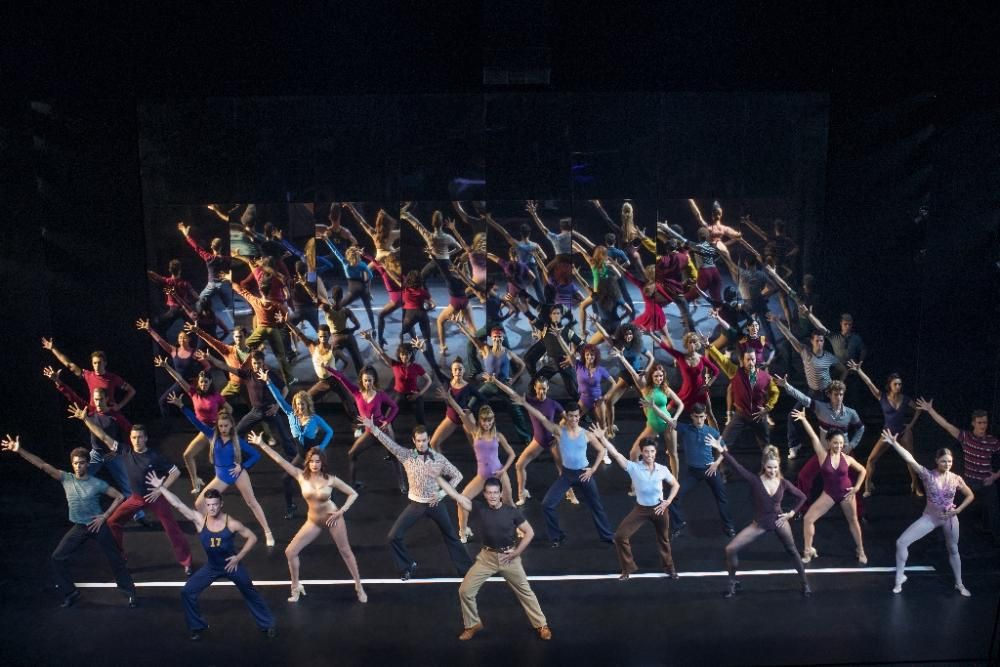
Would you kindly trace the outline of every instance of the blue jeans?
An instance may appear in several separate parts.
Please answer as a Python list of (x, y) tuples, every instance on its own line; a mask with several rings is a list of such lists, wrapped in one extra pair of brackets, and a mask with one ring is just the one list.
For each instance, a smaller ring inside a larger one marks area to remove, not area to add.
[(230, 331), (234, 328), (233, 307), (233, 301), (231, 287), (228, 283), (222, 282), (208, 282), (199, 295), (196, 309), (200, 310), (201, 307), (204, 302), (211, 302), (213, 311), (216, 315)]
[(725, 530), (736, 530), (728, 510), (728, 505), (726, 488), (722, 473), (718, 472), (712, 476), (707, 475), (707, 468), (700, 468), (688, 467), (688, 471), (692, 480), (688, 485), (683, 485), (675, 501), (668, 508), (672, 522), (675, 527), (685, 522), (680, 506), (681, 502), (690, 492), (696, 488), (699, 482), (703, 481), (707, 483), (712, 492)]
[(581, 482), (579, 478), (584, 471), (563, 469), (562, 473), (553, 483), (546, 494), (542, 503), (547, 535), (550, 540), (555, 541), (565, 539), (565, 534), (560, 528), (556, 509), (563, 499), (567, 491), (572, 488), (578, 492), (580, 500), (586, 505), (591, 512), (593, 521), (601, 540), (609, 543), (613, 542), (613, 534), (601, 500), (596, 482), (592, 477), (586, 482)]
[[(123, 461), (117, 457), (113, 457), (105, 460), (102, 453), (96, 450), (92, 449), (90, 453), (90, 459), (89, 474), (96, 477), (102, 467), (106, 465), (113, 480), (119, 489), (127, 499), (131, 494), (130, 485)], [(145, 516), (144, 511), (140, 510), (132, 517), (137, 521)], [(126, 443), (119, 446), (131, 446)]]

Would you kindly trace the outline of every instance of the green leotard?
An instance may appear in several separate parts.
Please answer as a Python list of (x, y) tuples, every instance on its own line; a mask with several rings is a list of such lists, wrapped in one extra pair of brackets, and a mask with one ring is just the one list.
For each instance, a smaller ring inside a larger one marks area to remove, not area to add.
[[(647, 425), (658, 435), (663, 433), (667, 427), (667, 422), (662, 419), (659, 414), (652, 409), (646, 409)], [(663, 411), (667, 413), (668, 399), (667, 394), (658, 387), (654, 387), (652, 391), (644, 398)]]

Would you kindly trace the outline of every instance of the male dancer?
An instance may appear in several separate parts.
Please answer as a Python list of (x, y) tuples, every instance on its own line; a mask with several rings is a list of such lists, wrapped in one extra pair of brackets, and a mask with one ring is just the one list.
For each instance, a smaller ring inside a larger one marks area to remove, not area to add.
[[(76, 448), (70, 453), (73, 474), (57, 469), (21, 447), (19, 435), (13, 438), (9, 434), (0, 444), (4, 451), (16, 452), (24, 459), (53, 478), (62, 483), (69, 508), (69, 519), (73, 524), (50, 557), (58, 585), (64, 594), (63, 608), (71, 607), (82, 595), (74, 584), (67, 567), (67, 562), (71, 554), (90, 538), (94, 538), (103, 552), (114, 574), (118, 587), (127, 597), (129, 608), (137, 607), (135, 586), (122, 556), (108, 528), (107, 521), (125, 498), (120, 492), (103, 481), (88, 474), (89, 456), (86, 448)], [(112, 503), (106, 511), (100, 512), (100, 495), (106, 495), (112, 498)]]
[(450, 559), (458, 572), (464, 576), (472, 565), (472, 561), (456, 533), (455, 524), (450, 518), (446, 508), (439, 503), (443, 496), (437, 480), (441, 477), (446, 478), (453, 487), (458, 486), (462, 479), (461, 472), (441, 454), (429, 448), (429, 436), (425, 427), (420, 425), (415, 426), (412, 437), (415, 449), (410, 449), (400, 446), (368, 417), (362, 417), (362, 423), (401, 463), (407, 476), (409, 504), (397, 518), (388, 535), (395, 565), (404, 582), (412, 578), (418, 565), (411, 558), (405, 546), (405, 534), (421, 517), (428, 517), (436, 523), (448, 550)]
[[(485, 502), (472, 500), (461, 494), (444, 478), (437, 478), (439, 486), (470, 514), (469, 520), (478, 524), (477, 533), (482, 536), (483, 546), (474, 563), (465, 576), (459, 590), (464, 626), (464, 630), (459, 636), (459, 640), (466, 641), (483, 629), (476, 600), (480, 588), (491, 577), (499, 573), (513, 590), (541, 640), (550, 640), (553, 636), (534, 593), (531, 589), (520, 558), (534, 537), (534, 531), (519, 509), (502, 501), (502, 485), (499, 479), (491, 477), (485, 481), (483, 495)], [(518, 532), (523, 536), (518, 540)]]
[[(220, 490), (210, 489), (204, 493), (204, 513), (188, 507), (164, 486), (165, 480), (151, 471), (145, 479), (153, 489), (157, 491), (186, 518), (194, 524), (207, 557), (207, 562), (186, 583), (181, 594), (186, 620), (191, 633), (190, 638), (195, 641), (200, 640), (204, 631), (209, 627), (200, 613), (198, 599), (201, 593), (219, 578), (225, 577), (234, 583), (243, 596), (258, 626), (267, 638), (275, 637), (275, 622), (272, 614), (259, 592), (255, 588), (248, 572), (240, 563), (257, 542), (256, 536), (242, 523), (222, 512), (223, 501)], [(236, 552), (233, 540), (234, 534), (239, 534), (245, 541), (242, 549)]]
[[(56, 348), (52, 339), (41, 338), (43, 349), (49, 349), (55, 357), (76, 376), (83, 379), (88, 388), (88, 394), (92, 397), (94, 388), (101, 387), (107, 391), (108, 401), (111, 409), (119, 411), (123, 410), (125, 406), (135, 395), (135, 390), (126, 380), (115, 374), (107, 371), (107, 360), (104, 351), (96, 350), (91, 353), (92, 370), (86, 370), (82, 369)], [(120, 389), (121, 397), (117, 395)], [(94, 407), (92, 402), (88, 407)]]
[(778, 387), (767, 371), (757, 368), (755, 350), (748, 348), (743, 351), (739, 368), (727, 356), (713, 345), (708, 347), (708, 354), (730, 380), (729, 391), (732, 397), (733, 409), (723, 434), (723, 439), (728, 446), (735, 446), (744, 430), (751, 429), (761, 449), (768, 445), (770, 432), (767, 416), (777, 403), (779, 396)]
[[(548, 322), (545, 322), (540, 331), (539, 340), (532, 345), (525, 354), (524, 360), (529, 369), (537, 369), (532, 373), (532, 377), (540, 376), (549, 379), (558, 372), (561, 376), (567, 393), (572, 401), (577, 401), (579, 396), (571, 349), (584, 344), (573, 328), (571, 322), (563, 326), (562, 321), (564, 312), (561, 305), (552, 305), (548, 311)], [(538, 363), (544, 354), (550, 359), (547, 365), (538, 368)]]
[[(566, 536), (559, 525), (556, 509), (567, 491), (572, 488), (581, 492), (583, 501), (591, 511), (595, 527), (601, 540), (609, 544), (613, 542), (613, 535), (593, 476), (600, 467), (605, 455), (605, 448), (601, 440), (604, 430), (595, 426), (592, 432), (588, 432), (579, 426), (581, 409), (578, 403), (566, 405), (564, 414), (565, 426), (561, 427), (550, 420), (518, 394), (513, 402), (521, 406), (557, 439), (562, 467), (561, 473), (550, 487), (543, 500), (543, 509), (548, 537), (552, 548), (558, 548), (565, 542)], [(593, 466), (589, 466), (586, 454), (588, 444), (599, 452)]]
[(70, 417), (82, 420), (87, 428), (113, 451), (123, 458), (132, 493), (122, 504), (117, 507), (108, 520), (109, 529), (120, 550), (124, 553), (123, 542), (123, 524), (138, 510), (148, 507), (159, 519), (173, 548), (175, 557), (184, 569), (186, 575), (190, 577), (192, 557), (189, 546), (172, 513), (169, 504), (162, 497), (162, 490), (148, 485), (145, 476), (152, 470), (166, 476), (164, 486), (169, 487), (180, 475), (179, 469), (159, 453), (148, 449), (147, 445), (148, 435), (143, 424), (134, 424), (129, 435), (132, 448), (125, 448), (107, 434), (87, 414), (86, 409), (70, 407)]
[(691, 481), (684, 486), (675, 502), (669, 505), (670, 517), (674, 525), (672, 536), (677, 536), (687, 525), (679, 506), (684, 498), (702, 481), (706, 482), (712, 491), (723, 526), (724, 533), (729, 537), (734, 537), (736, 533), (733, 521), (728, 509), (727, 493), (724, 476), (719, 471), (722, 457), (716, 458), (712, 449), (706, 442), (706, 437), (720, 438), (718, 430), (707, 424), (707, 406), (702, 403), (695, 403), (688, 414), (692, 423), (680, 423), (670, 436), (679, 439), (687, 460), (688, 473)]

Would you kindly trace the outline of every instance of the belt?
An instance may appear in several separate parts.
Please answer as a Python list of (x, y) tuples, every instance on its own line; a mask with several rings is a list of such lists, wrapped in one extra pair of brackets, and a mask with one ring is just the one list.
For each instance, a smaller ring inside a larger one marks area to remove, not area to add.
[(507, 547), (496, 548), (484, 545), (482, 548), (483, 550), (494, 553), (506, 553), (515, 549), (515, 545), (505, 546)]

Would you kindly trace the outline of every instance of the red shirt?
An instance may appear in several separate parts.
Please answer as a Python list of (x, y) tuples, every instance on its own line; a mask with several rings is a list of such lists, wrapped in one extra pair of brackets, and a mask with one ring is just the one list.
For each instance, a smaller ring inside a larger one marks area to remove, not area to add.
[(964, 457), (964, 474), (967, 479), (981, 482), (991, 475), (993, 470), (991, 462), (992, 458), (1000, 449), (1000, 441), (994, 436), (987, 434), (980, 438), (975, 437), (972, 432), (963, 430), (959, 434), (957, 440), (961, 443)]
[(417, 379), (427, 373), (421, 365), (414, 363), (410, 363), (405, 365), (398, 361), (393, 361), (391, 368), (394, 378), (394, 390), (401, 394), (416, 393), (419, 391)]
[(88, 387), (88, 395), (89, 397), (88, 406), (93, 408), (93, 392), (95, 388), (101, 388), (105, 390), (109, 403), (113, 404), (117, 403), (117, 389), (128, 387), (128, 383), (122, 378), (113, 373), (107, 372), (99, 374), (91, 370), (83, 369), (82, 376)]
[(180, 308), (181, 304), (178, 298), (185, 300), (190, 296), (193, 289), (190, 283), (182, 278), (169, 276), (164, 278), (159, 282), (162, 285), (167, 307), (173, 307)]
[(404, 309), (422, 310), (424, 302), (431, 299), (430, 293), (424, 288), (413, 288), (407, 287), (403, 289), (402, 297)]

